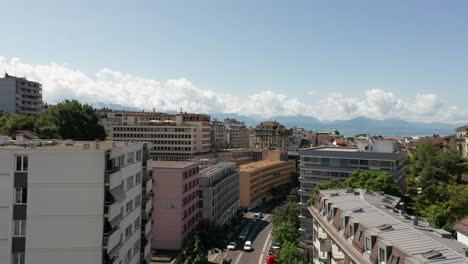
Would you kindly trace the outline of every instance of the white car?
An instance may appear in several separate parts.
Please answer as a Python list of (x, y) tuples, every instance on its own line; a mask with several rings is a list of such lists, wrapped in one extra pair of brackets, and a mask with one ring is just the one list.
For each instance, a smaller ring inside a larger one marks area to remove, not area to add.
[(230, 242), (227, 247), (228, 250), (236, 250), (237, 245), (236, 242)]
[(250, 241), (246, 241), (244, 245), (244, 251), (251, 251), (252, 249), (252, 242)]

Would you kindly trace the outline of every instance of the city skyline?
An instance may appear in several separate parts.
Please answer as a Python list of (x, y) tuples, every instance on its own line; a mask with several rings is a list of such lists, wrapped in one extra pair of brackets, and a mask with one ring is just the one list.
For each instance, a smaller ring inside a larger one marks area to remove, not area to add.
[[(158, 1), (138, 5), (101, 3), (90, 5), (65, 4), (48, 2), (40, 6), (34, 3), (5, 6), (6, 12), (0, 19), (7, 35), (15, 36), (21, 32), (22, 42), (6, 38), (0, 45), (0, 70), (43, 83), (45, 102), (55, 103), (65, 99), (76, 99), (89, 103), (114, 103), (145, 110), (177, 111), (181, 108), (190, 112), (207, 113), (230, 113), (261, 117), (305, 115), (324, 120), (349, 119), (362, 116), (377, 119), (395, 118), (410, 121), (461, 123), (467, 121), (468, 109), (464, 104), (468, 83), (463, 73), (468, 67), (465, 49), (468, 39), (464, 36), (466, 20), (462, 13), (467, 4), (457, 0), (448, 5), (432, 1), (384, 4), (365, 1), (339, 5), (298, 2), (293, 6), (277, 2), (265, 2), (228, 4), (205, 1), (190, 3)], [(34, 20), (34, 13), (41, 13), (42, 19)]]

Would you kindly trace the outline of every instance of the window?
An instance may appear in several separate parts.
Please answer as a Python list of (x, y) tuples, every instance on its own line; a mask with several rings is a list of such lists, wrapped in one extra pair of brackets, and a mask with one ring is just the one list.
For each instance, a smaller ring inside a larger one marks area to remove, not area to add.
[(25, 262), (25, 253), (23, 252), (16, 252), (18, 253), (13, 253), (13, 262), (11, 263), (16, 264), (24, 264)]
[(137, 229), (140, 227), (141, 219), (142, 218), (138, 217), (137, 218), (134, 223), (134, 228)]
[(370, 253), (372, 249), (371, 244), (371, 239), (370, 237), (366, 237), (365, 244), (365, 251), (369, 253)]
[(28, 156), (16, 156), (16, 171), (19, 172), (27, 172), (28, 170)]
[(26, 220), (13, 220), (13, 236), (16, 237), (24, 237), (26, 234)]
[(136, 196), (135, 199), (135, 207), (136, 207), (141, 204), (141, 195), (140, 194)]
[(399, 264), (399, 261), (400, 257), (398, 256), (393, 255), (392, 257), (391, 264)]
[(126, 239), (131, 235), (133, 230), (132, 229), (132, 225), (130, 224), (125, 230), (125, 239)]
[(379, 263), (384, 264), (386, 264), (387, 263), (386, 258), (386, 252), (385, 248), (381, 247), (379, 247)]
[(361, 236), (362, 232), (359, 228), (356, 233), (356, 235), (355, 239), (358, 241), (359, 241)]
[(127, 190), (133, 187), (133, 176), (129, 176), (131, 177), (127, 178)]
[(341, 219), (340, 226), (340, 230), (343, 230), (344, 229), (346, 225), (345, 221), (345, 217), (343, 216)]
[(352, 238), (354, 237), (354, 225), (355, 224), (351, 223), (349, 225), (349, 237)]
[(134, 184), (139, 184), (141, 181), (141, 174), (142, 176), (141, 172), (139, 172), (135, 175), (135, 179), (136, 183)]
[(134, 254), (138, 254), (140, 249), (140, 241), (138, 241), (140, 240), (136, 241), (133, 248), (134, 250)]
[(14, 204), (26, 204), (27, 202), (27, 188), (15, 188), (15, 193)]
[(130, 248), (127, 253), (126, 256), (127, 254), (127, 260), (128, 258), (127, 263), (130, 262), (130, 261), (132, 257), (132, 249)]
[(126, 213), (129, 214), (133, 209), (133, 200), (129, 200), (131, 201), (127, 202), (126, 207)]

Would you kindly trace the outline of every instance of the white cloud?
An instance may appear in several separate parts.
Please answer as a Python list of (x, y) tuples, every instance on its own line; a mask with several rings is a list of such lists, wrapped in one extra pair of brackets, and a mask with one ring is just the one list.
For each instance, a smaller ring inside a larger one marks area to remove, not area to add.
[[(54, 63), (46, 64), (30, 64), (21, 62), (18, 58), (7, 59), (0, 56), (0, 71), (6, 70), (11, 74), (25, 76), (29, 79), (42, 83), (44, 100), (49, 103), (56, 103), (66, 99), (78, 99), (84, 102), (98, 102), (118, 104), (150, 110), (154, 108), (158, 111), (175, 111), (181, 108), (185, 111), (204, 113), (210, 113), (219, 112), (261, 116), (267, 118), (280, 115), (287, 116), (300, 114), (315, 117), (322, 120), (348, 119), (361, 116), (380, 119), (389, 118), (395, 118), (412, 121), (467, 121), (467, 109), (460, 109), (455, 106), (447, 106), (441, 98), (434, 94), (417, 94), (412, 98), (399, 98), (391, 92), (380, 89), (373, 89), (366, 91), (363, 98), (356, 96), (347, 96), (337, 93), (331, 93), (311, 102), (310, 98), (302, 100), (269, 91), (260, 91), (254, 94), (241, 97), (202, 89), (193, 85), (189, 80), (183, 78), (164, 81), (143, 78), (105, 68), (98, 70), (95, 76), (90, 76), (67, 65)], [(317, 96), (314, 91), (310, 91), (306, 94)]]

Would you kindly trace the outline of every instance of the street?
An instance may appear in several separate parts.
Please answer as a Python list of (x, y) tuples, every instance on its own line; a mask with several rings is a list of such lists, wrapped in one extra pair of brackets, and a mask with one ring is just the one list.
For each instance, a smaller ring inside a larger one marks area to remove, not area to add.
[[(231, 264), (265, 264), (265, 259), (272, 241), (271, 232), (272, 225), (269, 221), (270, 215), (268, 214), (264, 214), (264, 218), (257, 221), (254, 226), (253, 230), (249, 234), (248, 238), (246, 240), (252, 241), (252, 246), (253, 250), (249, 252), (245, 252), (243, 249), (244, 243), (246, 241), (241, 241), (237, 240), (237, 249), (234, 251), (226, 251), (215, 254), (209, 256), (209, 260), (214, 263), (219, 263), (223, 259), (228, 261), (231, 260)], [(254, 221), (252, 218), (250, 221)]]

